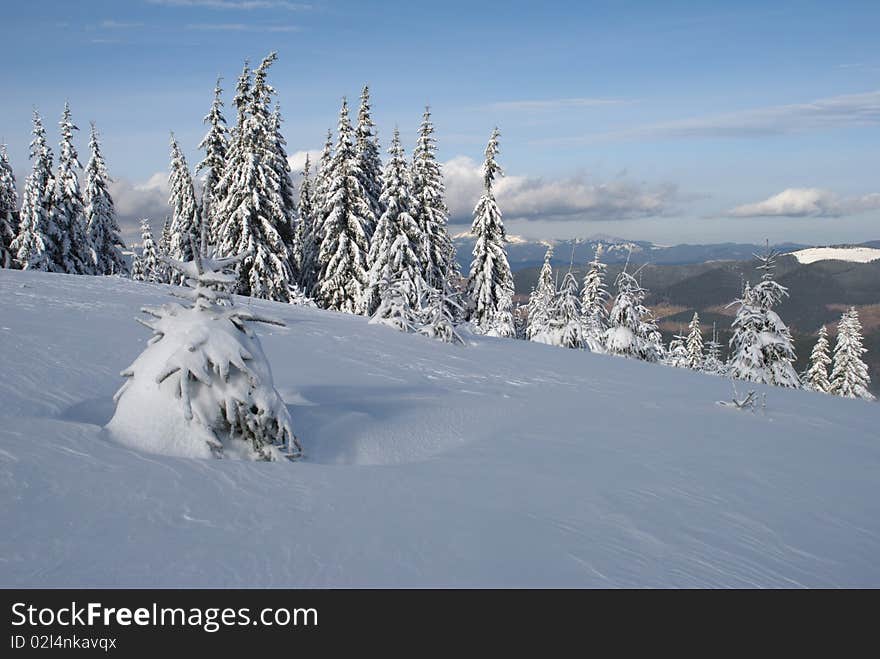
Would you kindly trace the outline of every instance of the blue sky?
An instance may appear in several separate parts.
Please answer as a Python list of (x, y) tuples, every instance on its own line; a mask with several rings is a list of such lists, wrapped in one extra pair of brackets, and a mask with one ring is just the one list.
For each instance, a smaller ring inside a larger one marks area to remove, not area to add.
[(378, 2), (219, 0), (37, 1), (4, 5), (5, 60), (0, 107), (0, 132), (23, 186), (32, 107), (41, 110), (53, 136), (65, 98), (82, 128), (95, 119), (102, 134), (120, 208), (129, 228), (138, 214), (161, 220), (169, 130), (174, 130), (193, 165), (216, 75), (231, 88), (246, 56), (257, 61), (271, 49), (280, 54), (270, 78), (280, 95), (290, 153), (318, 149), (327, 128), (334, 126), (342, 95), (355, 102), (363, 83), (371, 84), (375, 117), (384, 140), (398, 124), (409, 148), (425, 102), (432, 106), (457, 232), (464, 229), (479, 190), (477, 168), (488, 134), (496, 123), (502, 130), (501, 162), (508, 174), (498, 192), (510, 232), (534, 237), (557, 238), (607, 233), (665, 243), (780, 240), (826, 243), (880, 239), (880, 50), (877, 46), (880, 2), (856, 2)]

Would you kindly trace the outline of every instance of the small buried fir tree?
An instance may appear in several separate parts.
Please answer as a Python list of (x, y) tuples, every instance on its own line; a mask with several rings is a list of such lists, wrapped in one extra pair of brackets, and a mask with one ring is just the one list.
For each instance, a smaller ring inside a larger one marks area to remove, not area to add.
[(154, 331), (147, 348), (123, 374), (128, 379), (115, 396), (117, 409), (107, 428), (121, 443), (150, 452), (185, 457), (233, 457), (255, 460), (275, 460), (284, 456), (294, 458), (302, 456), (302, 448), (293, 433), (289, 413), (274, 386), (270, 368), (259, 341), (248, 324), (256, 322), (284, 325), (279, 321), (259, 316), (247, 308), (236, 306), (227, 292), (237, 281), (236, 275), (226, 272), (237, 264), (244, 256), (214, 260), (201, 257), (193, 246), (195, 260), (186, 262), (168, 259), (168, 263), (185, 279), (190, 290), (174, 294), (190, 303), (169, 303), (157, 308), (143, 308), (152, 318), (138, 321)]

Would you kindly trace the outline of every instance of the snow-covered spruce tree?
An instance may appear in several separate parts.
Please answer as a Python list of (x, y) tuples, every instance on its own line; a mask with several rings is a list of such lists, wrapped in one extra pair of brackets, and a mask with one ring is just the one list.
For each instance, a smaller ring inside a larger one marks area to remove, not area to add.
[(423, 237), (423, 277), (428, 285), (441, 291), (445, 281), (455, 279), (460, 276), (455, 258), (455, 248), (448, 231), (448, 210), (444, 201), (445, 191), (441, 169), (436, 157), (436, 144), (430, 110), (426, 106), (413, 155), (412, 170), (412, 193), (415, 203), (413, 213), (414, 217)]
[(189, 301), (142, 309), (152, 318), (139, 321), (154, 331), (146, 349), (123, 374), (127, 379), (116, 395), (116, 412), (107, 427), (113, 437), (126, 444), (151, 452), (187, 457), (237, 457), (256, 460), (276, 460), (285, 453), (290, 457), (301, 456), (301, 447), (293, 433), (288, 411), (274, 386), (268, 361), (250, 324), (256, 322), (283, 324), (257, 315), (247, 308), (235, 305), (226, 290), (237, 282), (237, 275), (225, 273), (242, 257), (214, 260), (201, 258), (195, 245), (190, 250), (195, 259), (189, 262), (170, 261), (171, 266), (184, 277), (191, 289), (177, 295)]
[(609, 317), (609, 326), (605, 333), (603, 342), (606, 352), (614, 355), (654, 362), (658, 361), (662, 356), (662, 345), (658, 344), (656, 323), (651, 312), (643, 303), (648, 292), (643, 289), (633, 275), (624, 270), (618, 276), (615, 281), (617, 292)]
[(688, 326), (688, 333), (685, 344), (687, 353), (686, 367), (698, 371), (702, 371), (704, 364), (704, 358), (703, 354), (704, 350), (701, 327), (698, 313), (695, 311), (692, 319)]
[(505, 291), (500, 294), (498, 302), (490, 321), (488, 330), (485, 331), (485, 335), (489, 336), (505, 338), (516, 338), (516, 324), (514, 318), (514, 308), (512, 298), (512, 293)]
[(312, 290), (315, 282), (316, 246), (314, 192), (310, 173), (311, 165), (308, 153), (305, 160), (299, 194), (298, 215), (298, 222), (296, 223), (294, 245), (298, 252), (291, 257), (300, 264), (297, 282), (301, 291), (306, 295)]
[(167, 279), (167, 263), (163, 258), (164, 255), (160, 255), (153, 236), (149, 220), (145, 218), (141, 220), (141, 228), (142, 246), (140, 258), (140, 266), (143, 276), (143, 280), (155, 283), (166, 283)]
[(372, 213), (359, 179), (358, 160), (352, 139), (352, 129), (346, 100), (343, 99), (339, 120), (338, 135), (335, 151), (327, 175), (323, 214), (323, 231), (318, 257), (320, 271), (316, 297), (324, 308), (353, 313), (361, 313), (364, 307), (364, 293), (368, 283), (368, 260), (369, 245), (365, 229), (372, 221)]
[(598, 243), (595, 253), (584, 278), (581, 296), (582, 324), (583, 339), (586, 346), (593, 352), (604, 352), (604, 336), (607, 329), (607, 316), (606, 305), (609, 298), (605, 283), (605, 277), (606, 265), (600, 261), (602, 253), (602, 245)]
[(312, 196), (312, 210), (313, 214), (312, 229), (313, 251), (312, 256), (313, 262), (311, 275), (312, 279), (311, 286), (306, 290), (320, 303), (317, 294), (322, 268), (320, 257), (320, 250), (324, 235), (324, 228), (325, 210), (327, 206), (327, 194), (330, 178), (330, 172), (333, 155), (333, 137), (332, 130), (328, 129), (326, 137), (315, 173)]
[(713, 322), (713, 330), (712, 339), (705, 344), (706, 348), (703, 363), (703, 372), (714, 375), (722, 376), (726, 376), (726, 366), (721, 356), (721, 345), (717, 340), (717, 330)]
[(358, 178), (371, 211), (371, 217), (366, 219), (364, 227), (369, 242), (372, 239), (376, 224), (384, 211), (381, 197), (383, 190), (383, 169), (380, 154), (380, 149), (374, 123), (371, 116), (370, 94), (369, 88), (366, 84), (362, 90), (355, 131), (355, 150), (358, 162)]
[(686, 336), (677, 333), (671, 340), (663, 360), (666, 365), (678, 368), (688, 368), (688, 360), (689, 356), (686, 344)]
[(109, 191), (109, 185), (112, 180), (108, 174), (98, 138), (98, 131), (92, 122), (90, 134), (90, 157), (86, 167), (85, 188), (85, 214), (89, 242), (92, 249), (92, 259), (95, 274), (102, 275), (126, 274), (126, 265), (121, 251), (125, 246), (121, 238), (114, 203)]
[(146, 281), (146, 277), (143, 266), (143, 262), (140, 255), (136, 253), (133, 257), (130, 276), (133, 281), (139, 281), (141, 282)]
[(528, 322), (526, 330), (526, 338), (531, 341), (554, 345), (558, 343), (551, 331), (550, 323), (554, 300), (556, 299), (556, 288), (553, 276), (551, 262), (553, 254), (553, 246), (548, 246), (535, 289), (531, 292), (528, 303)]
[(582, 332), (582, 315), (579, 294), (579, 287), (573, 274), (570, 269), (566, 274), (554, 300), (550, 323), (553, 333), (557, 337), (558, 345), (568, 348), (581, 348), (584, 342)]
[(15, 177), (11, 166), (9, 162), (6, 144), (1, 144), (0, 149), (0, 268), (12, 268), (14, 261), (14, 255), (11, 248), (12, 242), (18, 232), (18, 202)]
[(279, 232), (288, 249), (293, 279), (293, 284), (300, 279), (299, 271), (301, 264), (299, 257), (303, 249), (297, 243), (296, 225), (300, 223), (297, 212), (297, 195), (292, 181), (291, 170), (286, 149), (286, 141), (281, 132), (282, 119), (280, 107), (277, 103), (270, 116), (270, 138), (274, 146), (274, 165), (278, 186), (278, 191), (285, 221), (279, 228)]
[(223, 176), (217, 187), (223, 199), (221, 211), (222, 221), (218, 231), (216, 249), (218, 255), (227, 257), (243, 253), (247, 255), (239, 262), (237, 292), (243, 295), (285, 302), (290, 301), (290, 290), (293, 279), (288, 248), (283, 237), (290, 227), (280, 190), (277, 165), (277, 147), (269, 105), (272, 91), (266, 80), (268, 69), (277, 57), (271, 52), (254, 72), (253, 85), (249, 84), (249, 71), (243, 72), (235, 102), (239, 112), (239, 121), (230, 144)]
[(742, 297), (734, 302), (739, 308), (732, 324), (733, 335), (730, 341), (732, 356), (728, 371), (732, 378), (787, 387), (800, 388), (801, 384), (793, 365), (796, 358), (791, 333), (773, 308), (788, 295), (787, 289), (774, 280), (774, 274), (776, 253), (769, 249), (765, 255), (756, 255), (760, 263), (759, 269), (763, 270), (762, 279), (753, 289), (747, 286)]
[[(158, 252), (161, 256), (170, 258), (171, 232), (171, 221), (170, 217), (166, 215), (163, 224), (157, 247)], [(171, 270), (163, 259), (162, 264), (162, 278), (161, 283), (171, 283)]]
[(463, 344), (464, 342), (455, 329), (457, 314), (463, 313), (459, 292), (452, 289), (446, 281), (443, 290), (439, 290), (432, 288), (427, 289), (427, 301), (422, 305), (421, 318), (421, 327), (417, 330), (422, 335), (449, 343)]
[(810, 390), (825, 393), (830, 393), (831, 387), (829, 376), (829, 366), (833, 363), (829, 351), (829, 345), (826, 328), (824, 325), (819, 328), (818, 338), (812, 350), (810, 358), (810, 365), (803, 377), (804, 387)]
[(419, 325), (418, 313), (413, 308), (409, 299), (411, 292), (410, 283), (401, 277), (387, 279), (380, 284), (383, 293), (378, 307), (371, 317), (369, 323), (374, 324), (379, 324), (391, 327), (404, 332), (415, 332)]
[(511, 310), (514, 283), (505, 249), (506, 237), (500, 210), (495, 199), (493, 187), (495, 178), (503, 173), (496, 161), (499, 148), (500, 131), (495, 127), (486, 148), (484, 163), (482, 167), (484, 191), (475, 208), (472, 229), (475, 241), (468, 285), (468, 293), (471, 305), (471, 321), (484, 333), (511, 337), (515, 332), (511, 318), (510, 326), (496, 327), (496, 322), (504, 323)]
[(71, 274), (94, 274), (95, 268), (92, 256), (93, 249), (89, 241), (84, 203), (80, 187), (79, 171), (83, 169), (73, 142), (73, 134), (78, 128), (72, 121), (69, 105), (66, 101), (59, 126), (61, 138), (59, 149), (58, 168), (55, 180), (54, 201), (53, 208), (54, 220), (61, 234), (61, 240), (56, 245), (57, 251), (53, 257), (56, 263), (62, 266), (64, 272)]
[(33, 139), (30, 145), (30, 158), (32, 162), (32, 170), (25, 183), (19, 222), (19, 230), (11, 246), (17, 264), (20, 268), (56, 272), (64, 272), (63, 264), (54, 261), (63, 237), (55, 223), (53, 210), (54, 200), (53, 155), (46, 141), (46, 133), (40, 116), (35, 109), (33, 116)]
[(859, 398), (867, 400), (874, 400), (874, 396), (869, 391), (870, 380), (867, 367), (862, 358), (863, 354), (868, 351), (862, 346), (862, 327), (856, 309), (852, 307), (843, 314), (838, 326), (838, 333), (834, 353), (834, 364), (831, 376), (830, 394), (850, 398)]
[[(169, 179), (169, 205), (171, 209), (170, 239), (168, 247), (168, 254), (170, 258), (185, 262), (193, 259), (193, 246), (199, 247), (201, 236), (201, 229), (198, 206), (191, 174), (185, 156), (172, 132), (170, 143), (171, 149), (171, 157)], [(183, 284), (184, 276), (174, 272), (171, 276), (172, 283)]]
[(390, 158), (384, 170), (380, 205), (384, 210), (376, 227), (370, 248), (368, 282), (364, 295), (364, 312), (371, 316), (379, 306), (388, 282), (395, 282), (399, 289), (403, 291), (407, 302), (414, 313), (418, 312), (421, 298), (426, 285), (422, 277), (421, 266), (421, 233), (412, 216), (413, 200), (411, 196), (408, 164), (400, 140), (399, 131), (395, 129), (389, 151)]
[(218, 183), (223, 173), (229, 141), (229, 132), (223, 112), (222, 90), (221, 83), (222, 78), (218, 77), (215, 85), (213, 102), (209, 111), (203, 120), (209, 129), (197, 147), (206, 154), (196, 167), (196, 173), (202, 173), (201, 221), (203, 225), (202, 229), (205, 233), (206, 242), (213, 246), (216, 242), (215, 234), (220, 218), (218, 211), (222, 201), (218, 196)]

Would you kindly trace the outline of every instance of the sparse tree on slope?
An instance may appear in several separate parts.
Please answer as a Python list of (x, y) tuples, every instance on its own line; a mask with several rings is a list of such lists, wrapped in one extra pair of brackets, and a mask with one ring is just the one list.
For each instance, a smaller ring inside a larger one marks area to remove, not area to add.
[(215, 234), (220, 222), (219, 210), (223, 200), (219, 197), (218, 184), (223, 174), (229, 142), (229, 132), (223, 112), (221, 78), (218, 77), (214, 91), (214, 98), (209, 112), (202, 120), (210, 127), (197, 148), (205, 152), (204, 158), (196, 165), (196, 173), (203, 172), (202, 182), (201, 219), (208, 243), (212, 245), (216, 243)]
[(582, 324), (582, 315), (579, 297), (579, 287), (573, 274), (570, 269), (566, 274), (554, 301), (551, 323), (554, 334), (557, 338), (557, 345), (568, 348), (579, 348), (583, 347)]
[(830, 394), (850, 398), (859, 398), (872, 401), (874, 397), (869, 391), (870, 380), (867, 367), (862, 358), (863, 354), (868, 351), (862, 345), (861, 325), (856, 309), (852, 307), (843, 314), (838, 326), (838, 333), (834, 353), (834, 365), (831, 376)]
[(434, 288), (428, 289), (427, 302), (423, 307), (421, 315), (423, 324), (418, 331), (422, 335), (448, 343), (464, 344), (464, 342), (455, 329), (456, 319), (456, 313), (461, 314), (463, 310), (460, 304), (460, 294), (449, 287), (448, 283), (442, 292)]
[(57, 263), (54, 259), (63, 237), (55, 223), (53, 210), (54, 200), (53, 157), (51, 149), (47, 144), (45, 131), (39, 114), (35, 110), (33, 114), (33, 139), (30, 145), (30, 158), (32, 162), (32, 170), (26, 181), (25, 185), (19, 222), (19, 231), (11, 246), (16, 260), (21, 268), (55, 272), (64, 272), (63, 264)]
[(413, 200), (411, 196), (408, 166), (397, 128), (395, 129), (389, 153), (390, 159), (385, 168), (380, 203), (384, 210), (377, 225), (370, 248), (368, 284), (364, 297), (364, 312), (371, 316), (379, 306), (384, 295), (387, 282), (394, 282), (403, 294), (406, 302), (414, 312), (418, 312), (421, 298), (426, 285), (423, 279), (420, 264), (421, 233), (412, 216)]
[(767, 254), (757, 257), (760, 262), (759, 269), (763, 270), (762, 280), (753, 288), (746, 287), (742, 298), (734, 302), (740, 306), (732, 325), (734, 333), (730, 343), (733, 355), (729, 368), (731, 377), (744, 380), (789, 387), (800, 388), (800, 381), (793, 365), (795, 354), (791, 334), (773, 308), (788, 295), (787, 289), (776, 282), (773, 277), (776, 253), (768, 250)]
[[(485, 153), (485, 161), (482, 168), (484, 191), (475, 208), (472, 229), (475, 241), (468, 285), (468, 292), (472, 306), (471, 319), (482, 332), (511, 337), (515, 332), (512, 321), (507, 328), (505, 319), (511, 312), (512, 297), (514, 292), (514, 283), (505, 249), (506, 237), (500, 210), (495, 199), (493, 187), (495, 178), (503, 172), (496, 161), (500, 131), (495, 127), (488, 143)], [(504, 326), (495, 326), (500, 322)]]
[(95, 274), (103, 275), (126, 274), (126, 267), (122, 252), (125, 246), (121, 238), (114, 203), (109, 191), (110, 177), (101, 150), (96, 127), (92, 122), (90, 134), (90, 158), (86, 167), (85, 192), (85, 213), (89, 241), (91, 245)]
[(531, 292), (528, 303), (528, 324), (526, 330), (526, 338), (531, 341), (548, 344), (556, 344), (551, 334), (550, 322), (553, 303), (556, 297), (556, 288), (553, 276), (551, 262), (553, 254), (553, 246), (548, 246), (535, 289)]
[(593, 352), (604, 352), (604, 336), (608, 327), (606, 305), (609, 298), (605, 283), (605, 277), (606, 265), (600, 261), (602, 253), (602, 245), (598, 244), (595, 253), (584, 279), (581, 298), (583, 333), (584, 344)]
[[(201, 238), (201, 226), (199, 222), (199, 211), (191, 175), (186, 159), (172, 133), (170, 142), (171, 150), (171, 158), (169, 180), (169, 204), (171, 208), (170, 240), (168, 247), (168, 255), (172, 258), (184, 262), (193, 260), (193, 246), (199, 246)], [(172, 276), (172, 282), (182, 284), (184, 277), (178, 273)]]
[(448, 210), (444, 201), (445, 191), (441, 169), (436, 157), (436, 144), (430, 110), (426, 106), (413, 155), (412, 172), (413, 197), (415, 202), (414, 217), (423, 237), (423, 277), (428, 285), (441, 291), (445, 281), (456, 279), (459, 275), (455, 259), (455, 246), (448, 233)]
[(365, 85), (362, 91), (355, 132), (355, 150), (358, 162), (358, 178), (364, 191), (364, 195), (371, 211), (371, 217), (365, 218), (364, 229), (368, 239), (371, 240), (378, 220), (384, 211), (381, 199), (383, 188), (383, 172), (378, 141), (375, 131), (375, 125), (371, 116), (370, 96), (369, 87)]
[(703, 353), (704, 349), (701, 328), (698, 314), (695, 310), (692, 320), (688, 326), (689, 332), (686, 341), (686, 347), (687, 357), (685, 366), (693, 370), (702, 371), (704, 366), (704, 360)]
[(352, 129), (349, 117), (347, 102), (344, 98), (340, 113), (337, 143), (327, 176), (322, 240), (319, 252), (320, 271), (317, 297), (325, 308), (352, 313), (361, 313), (364, 307), (364, 294), (368, 281), (368, 260), (369, 245), (365, 228), (372, 214), (359, 178), (359, 164), (352, 139)]
[(11, 268), (15, 257), (10, 246), (18, 232), (18, 202), (15, 177), (11, 166), (9, 162), (6, 145), (2, 144), (0, 148), (0, 268)]
[(63, 271), (72, 274), (93, 274), (95, 270), (92, 254), (92, 248), (88, 236), (85, 207), (80, 187), (79, 171), (83, 169), (73, 142), (73, 132), (79, 129), (72, 122), (69, 104), (65, 103), (63, 114), (59, 123), (61, 138), (57, 174), (55, 180), (55, 198), (53, 208), (55, 222), (61, 234), (61, 240), (56, 245), (57, 250), (53, 258), (55, 262), (63, 267)]
[(222, 220), (217, 237), (216, 249), (219, 256), (244, 255), (238, 265), (238, 293), (259, 298), (288, 302), (293, 281), (289, 251), (284, 237), (290, 226), (285, 212), (278, 175), (277, 160), (278, 148), (268, 105), (273, 91), (266, 81), (267, 70), (275, 60), (275, 53), (270, 53), (254, 72), (253, 87), (247, 66), (239, 82), (235, 101), (239, 118), (228, 152), (224, 174), (217, 186), (223, 199), (221, 211)]
[(829, 351), (829, 345), (826, 328), (824, 325), (819, 329), (818, 338), (812, 350), (810, 358), (810, 365), (803, 378), (805, 388), (814, 391), (825, 393), (830, 393), (831, 386), (829, 378), (829, 366), (833, 363)]
[(623, 270), (617, 278), (615, 284), (618, 291), (609, 315), (609, 326), (606, 331), (603, 343), (609, 354), (655, 362), (662, 358), (662, 347), (658, 343), (658, 334), (656, 324), (650, 311), (643, 303), (648, 292), (641, 287), (633, 275)]

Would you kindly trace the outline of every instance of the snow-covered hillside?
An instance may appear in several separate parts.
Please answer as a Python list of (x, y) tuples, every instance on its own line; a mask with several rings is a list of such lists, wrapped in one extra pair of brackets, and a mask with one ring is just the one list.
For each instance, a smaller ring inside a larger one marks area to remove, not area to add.
[(453, 346), (367, 324), (364, 318), (260, 301), (253, 306), (287, 321), (288, 328), (258, 328), (278, 388), (287, 403), (307, 457), (301, 462), (260, 463), (147, 455), (113, 442), (101, 429), (113, 413), (112, 395), (122, 382), (119, 374), (142, 350), (149, 333), (132, 319), (141, 305), (165, 302), (166, 287), (120, 280), (0, 270), (0, 585), (225, 586), (880, 586), (880, 405), (802, 392), (767, 388), (767, 410), (753, 414), (716, 405), (731, 396), (730, 382), (686, 371), (505, 339), (476, 338), (468, 347)]
[(810, 264), (818, 261), (829, 260), (837, 260), (861, 263), (867, 263), (880, 259), (880, 249), (868, 247), (852, 246), (854, 247), (821, 247), (809, 248), (791, 252), (791, 253), (801, 264)]

